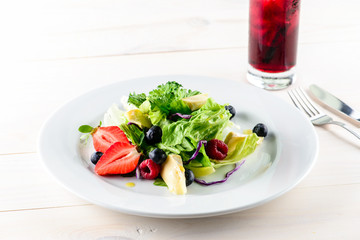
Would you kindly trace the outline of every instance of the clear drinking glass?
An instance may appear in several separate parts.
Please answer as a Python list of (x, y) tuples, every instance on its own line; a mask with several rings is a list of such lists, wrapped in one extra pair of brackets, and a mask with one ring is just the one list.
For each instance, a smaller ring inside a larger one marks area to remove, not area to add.
[(300, 0), (250, 0), (249, 35), (249, 63), (247, 77), (248, 81), (256, 86), (266, 89), (273, 90), (282, 89), (288, 87), (295, 79), (295, 71), (297, 48), (299, 21)]

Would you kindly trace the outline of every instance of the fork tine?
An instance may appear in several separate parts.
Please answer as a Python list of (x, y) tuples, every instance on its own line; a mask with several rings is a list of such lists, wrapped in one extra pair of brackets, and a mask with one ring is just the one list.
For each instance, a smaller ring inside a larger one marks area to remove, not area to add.
[(290, 98), (296, 107), (297, 107), (300, 111), (302, 107), (301, 106), (294, 94), (293, 90), (290, 90), (287, 92)]
[(295, 90), (296, 94), (295, 96), (299, 98), (298, 99), (302, 107), (309, 115), (311, 117), (317, 114), (316, 113), (316, 112), (312, 110), (308, 103), (308, 101), (304, 98), (304, 94), (300, 87)]
[(312, 118), (318, 115), (320, 115), (322, 114), (315, 106), (303, 89), (299, 87), (299, 88), (292, 90), (288, 91), (288, 93), (291, 99), (297, 108), (301, 110), (307, 114), (310, 118)]
[(311, 108), (313, 113), (316, 114), (321, 114), (321, 113), (315, 106), (311, 99), (310, 99), (303, 89), (299, 87), (299, 91), (303, 97), (304, 101), (304, 102), (308, 102), (306, 103), (309, 108)]
[(302, 105), (298, 97), (296, 92), (294, 90), (290, 90), (289, 89), (288, 94), (294, 104), (297, 108), (305, 113), (310, 117), (312, 117), (312, 116)]
[(310, 118), (316, 115), (316, 111), (315, 113), (308, 105), (306, 100), (304, 100), (303, 94), (300, 93), (301, 90), (299, 87), (300, 90), (296, 89), (288, 92), (290, 97), (294, 103), (296, 107), (306, 113)]

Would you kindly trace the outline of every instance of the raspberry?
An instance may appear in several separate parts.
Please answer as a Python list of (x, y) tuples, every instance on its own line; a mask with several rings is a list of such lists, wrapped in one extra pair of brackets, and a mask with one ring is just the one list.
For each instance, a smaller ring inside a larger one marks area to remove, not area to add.
[(156, 178), (159, 174), (161, 169), (160, 165), (156, 164), (153, 160), (149, 159), (145, 159), (139, 166), (139, 168), (141, 176), (145, 179), (147, 179), (151, 180)]
[(228, 148), (226, 144), (222, 141), (217, 139), (213, 139), (209, 141), (208, 140), (206, 147), (205, 146), (206, 153), (210, 158), (218, 160), (222, 160), (227, 156)]

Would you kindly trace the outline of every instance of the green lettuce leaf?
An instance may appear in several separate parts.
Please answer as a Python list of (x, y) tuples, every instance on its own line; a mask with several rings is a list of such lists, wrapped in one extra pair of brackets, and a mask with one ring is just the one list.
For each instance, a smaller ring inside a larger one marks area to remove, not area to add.
[(209, 158), (206, 153), (205, 148), (205, 147), (206, 146), (202, 145), (197, 156), (192, 162), (195, 161), (199, 161), (197, 162), (201, 163), (202, 167), (211, 167), (212, 165)]
[[(181, 154), (183, 160), (187, 161), (196, 149), (197, 143), (201, 140), (210, 140), (215, 138), (220, 135), (229, 122), (230, 114), (223, 106), (215, 102), (213, 99), (209, 98), (206, 103), (199, 110), (192, 112), (192, 118), (188, 119), (183, 119), (164, 125), (162, 129), (163, 133), (161, 147), (164, 151), (172, 149), (173, 153), (177, 154)], [(193, 164), (199, 163), (202, 167), (207, 167), (211, 166), (211, 162), (206, 154), (204, 146), (202, 147), (199, 152), (198, 156), (190, 163)]]
[(210, 160), (216, 165), (213, 167), (219, 167), (224, 165), (233, 164), (238, 162), (247, 156), (253, 153), (255, 150), (258, 144), (257, 143), (259, 139), (259, 137), (254, 133), (252, 133), (238, 142), (234, 151), (230, 156), (228, 156), (223, 160)]
[(226, 110), (224, 106), (217, 103), (211, 98), (208, 98), (207, 102), (198, 110), (192, 113), (193, 117), (190, 119), (189, 124), (185, 129), (184, 135), (190, 139), (194, 142), (197, 142), (201, 140), (210, 140), (219, 137), (222, 132), (229, 122), (231, 114)]
[(167, 123), (167, 115), (163, 112), (157, 107), (156, 107), (149, 112), (149, 116), (150, 120), (153, 125), (157, 125), (161, 127)]
[[(146, 152), (156, 147), (163, 149), (168, 154), (173, 153), (181, 155), (183, 161), (187, 161), (192, 155), (196, 149), (197, 143), (201, 140), (210, 140), (216, 138), (221, 139), (221, 135), (224, 129), (230, 122), (229, 120), (231, 116), (230, 112), (226, 110), (224, 106), (217, 103), (211, 98), (208, 98), (206, 103), (199, 109), (192, 112), (188, 106), (181, 99), (199, 94), (201, 92), (184, 89), (181, 84), (171, 81), (161, 85), (147, 94), (149, 95), (131, 93), (128, 102), (138, 107), (144, 113), (148, 115), (153, 125), (159, 125), (162, 129), (162, 142), (152, 146), (146, 146), (143, 140), (144, 132), (140, 133), (136, 129), (134, 133), (130, 133), (128, 127), (121, 125), (124, 129), (125, 133)], [(201, 148), (197, 157), (190, 163), (188, 167), (194, 167), (198, 168), (205, 167), (210, 170), (215, 165), (219, 166), (233, 163), (252, 153), (256, 149), (257, 136), (250, 136), (236, 146), (236, 150), (227, 158), (221, 161), (211, 160), (206, 154), (204, 146)], [(193, 116), (189, 119), (180, 119), (175, 122), (168, 120), (168, 116), (174, 113), (190, 114)]]
[(183, 119), (164, 126), (162, 130), (163, 130), (163, 139), (162, 137), (163, 144), (167, 145), (174, 146), (183, 142), (185, 137), (189, 139), (193, 144), (192, 144), (195, 149), (197, 143), (201, 140), (210, 140), (215, 138), (220, 135), (223, 130), (227, 125), (229, 121), (231, 115), (223, 106), (218, 104), (211, 98), (209, 98), (206, 103), (198, 110), (192, 113), (192, 118), (188, 119)]
[(149, 114), (149, 113), (151, 109), (151, 103), (147, 100), (143, 102), (142, 101), (141, 105), (138, 106), (140, 107), (138, 107), (141, 112), (145, 114)]
[(184, 119), (176, 122), (171, 123), (164, 126), (162, 130), (163, 133), (162, 138), (162, 142), (164, 145), (173, 146), (180, 144), (184, 141), (185, 136), (184, 133), (186, 128), (189, 124), (189, 122)]
[(124, 123), (127, 123), (128, 121), (125, 116), (125, 112), (119, 109), (117, 105), (115, 104), (113, 104), (107, 111), (104, 115), (104, 125), (107, 126), (118, 126)]
[(168, 155), (172, 153), (176, 154), (180, 154), (181, 152), (182, 151), (175, 146), (171, 146), (165, 145), (161, 143), (160, 143), (156, 145), (158, 146), (158, 147), (166, 152), (167, 156)]

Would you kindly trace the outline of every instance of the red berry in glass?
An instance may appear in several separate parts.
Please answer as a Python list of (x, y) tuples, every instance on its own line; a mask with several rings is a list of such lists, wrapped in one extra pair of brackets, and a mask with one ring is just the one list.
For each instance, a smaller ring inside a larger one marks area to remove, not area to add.
[(298, 34), (299, 16), (300, 0), (250, 0), (250, 14), (249, 37), (249, 62), (251, 66), (258, 70), (271, 73), (283, 72), (289, 70), (296, 65), (297, 42)]

